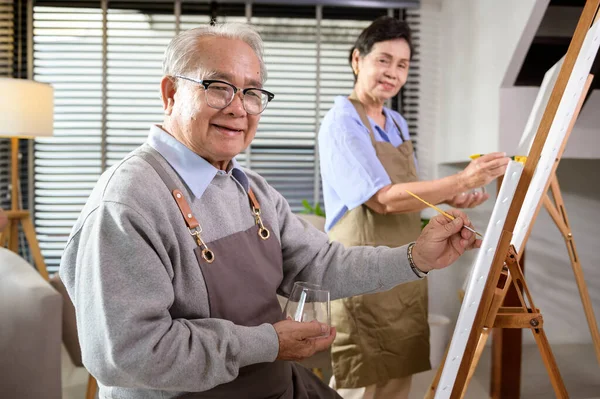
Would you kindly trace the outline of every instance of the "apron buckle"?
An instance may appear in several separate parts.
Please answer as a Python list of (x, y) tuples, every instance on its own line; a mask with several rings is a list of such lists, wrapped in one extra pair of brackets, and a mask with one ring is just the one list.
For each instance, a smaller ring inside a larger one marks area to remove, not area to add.
[(209, 249), (205, 247), (206, 248), (202, 249), (201, 254), (202, 258), (209, 264), (213, 262), (215, 258), (214, 253)]
[(199, 224), (196, 228), (189, 230), (191, 235), (195, 238), (197, 244), (201, 249), (201, 256), (207, 263), (211, 263), (215, 260), (215, 256), (213, 252), (208, 247), (201, 237), (200, 233), (202, 232), (202, 228)]
[(263, 240), (267, 240), (270, 236), (270, 232), (264, 225), (260, 216), (260, 209), (253, 207), (253, 211), (255, 218), (256, 223), (259, 227), (258, 232), (259, 237)]

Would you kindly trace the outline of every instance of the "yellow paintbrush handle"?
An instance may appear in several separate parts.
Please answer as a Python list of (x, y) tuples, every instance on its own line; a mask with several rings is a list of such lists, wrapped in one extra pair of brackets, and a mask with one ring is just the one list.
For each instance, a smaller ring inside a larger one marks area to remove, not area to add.
[[(455, 217), (451, 215), (434, 205), (424, 200), (415, 194), (407, 190), (405, 190), (406, 192), (423, 203), (432, 208), (436, 210), (443, 215), (451, 220), (455, 220)], [(483, 237), (481, 234), (472, 228), (468, 226), (464, 226), (466, 229), (481, 237)]]

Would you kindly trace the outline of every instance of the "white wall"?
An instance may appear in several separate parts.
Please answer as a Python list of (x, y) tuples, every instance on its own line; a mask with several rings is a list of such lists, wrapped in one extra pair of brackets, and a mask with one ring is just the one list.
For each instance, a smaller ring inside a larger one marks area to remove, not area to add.
[(419, 163), (419, 174), (422, 180), (432, 180), (437, 174), (437, 148), (435, 144), (441, 128), (440, 114), (441, 84), (441, 62), (440, 64), (442, 25), (442, 0), (424, 0), (419, 11), (421, 23), (419, 33), (419, 41), (420, 45), (419, 52), (420, 61), (419, 102), (418, 112), (419, 130), (417, 147)]
[[(441, 57), (443, 98), (440, 117), (443, 122), (438, 143), (439, 162), (459, 162), (467, 159), (470, 154), (496, 151), (499, 134), (499, 91), (517, 48), (527, 47), (536, 30), (531, 28), (535, 21), (539, 24), (549, 0), (445, 0), (442, 6), (442, 52)], [(525, 32), (528, 40), (521, 40)]]
[[(422, 68), (421, 128), (420, 147), (429, 146), (434, 161), (422, 166), (429, 169), (429, 178), (456, 173), (467, 165), (465, 161), (470, 154), (501, 150), (509, 152), (517, 145), (539, 88), (511, 87), (547, 6), (549, 0), (423, 0), (421, 11), (421, 42), (423, 55)], [(546, 330), (551, 343), (590, 343), (591, 340), (563, 239), (546, 211), (541, 210), (526, 248), (526, 277), (534, 296), (535, 303), (543, 312)], [(600, 234), (600, 180), (597, 176), (600, 169), (600, 160), (564, 159), (558, 171), (568, 214), (596, 315), (600, 320), (600, 255), (597, 250)], [(432, 273), (430, 279), (430, 312), (446, 315), (455, 321), (460, 308), (458, 293), (476, 256), (474, 250), (450, 268)], [(594, 93), (583, 110), (573, 132), (565, 153), (565, 158), (598, 158), (600, 146), (600, 93)], [(479, 208), (468, 212), (476, 227), (485, 230), (493, 205), (493, 199)], [(531, 334), (525, 332), (525, 341), (532, 343)], [(495, 194), (495, 184), (490, 184), (488, 191)], [(440, 50), (435, 54), (428, 47)]]
[[(538, 92), (538, 87), (514, 87), (500, 89), (500, 115), (499, 128), (500, 132), (498, 150), (505, 151), (509, 154), (514, 154)], [(600, 123), (600, 91), (596, 90), (590, 95), (579, 116), (571, 133), (563, 158), (596, 159), (600, 157), (600, 135), (599, 131)]]

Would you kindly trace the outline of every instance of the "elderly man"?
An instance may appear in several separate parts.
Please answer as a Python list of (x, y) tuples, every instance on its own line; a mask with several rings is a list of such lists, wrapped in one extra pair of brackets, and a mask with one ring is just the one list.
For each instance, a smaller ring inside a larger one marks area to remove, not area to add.
[(276, 294), (288, 296), (295, 281), (309, 281), (329, 289), (333, 298), (387, 290), (396, 285), (421, 278), (430, 270), (448, 266), (466, 250), (481, 243), (462, 226), (469, 221), (457, 210), (454, 223), (440, 217), (433, 219), (416, 243), (396, 249), (365, 247), (343, 248), (293, 214), (284, 198), (256, 173), (241, 167), (234, 158), (253, 141), (261, 113), (274, 95), (261, 88), (266, 78), (261, 39), (251, 27), (235, 23), (189, 30), (175, 37), (166, 50), (161, 91), (165, 117), (162, 126), (151, 126), (148, 141), (102, 175), (73, 230), (62, 259), (60, 274), (75, 305), (84, 364), (98, 380), (101, 398), (337, 398), (337, 394), (292, 360), (303, 359), (330, 346), (336, 331), (323, 338), (324, 325), (283, 320)]

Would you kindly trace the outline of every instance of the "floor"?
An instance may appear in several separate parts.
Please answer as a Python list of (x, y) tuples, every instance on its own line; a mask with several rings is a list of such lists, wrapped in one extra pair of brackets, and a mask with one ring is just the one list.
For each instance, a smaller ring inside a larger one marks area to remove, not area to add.
[[(600, 367), (597, 362), (592, 345), (554, 345), (552, 349), (562, 376), (571, 399), (600, 399)], [(536, 346), (525, 346), (523, 350), (523, 372), (521, 392), (521, 399), (547, 399), (555, 397), (543, 364)], [(74, 367), (63, 348), (63, 399), (84, 399), (87, 380), (87, 374), (84, 369)], [(483, 353), (481, 360), (466, 394), (465, 399), (486, 399), (489, 385), (490, 355), (488, 348)], [(435, 372), (430, 371), (414, 376), (410, 399), (421, 399), (428, 388)]]

